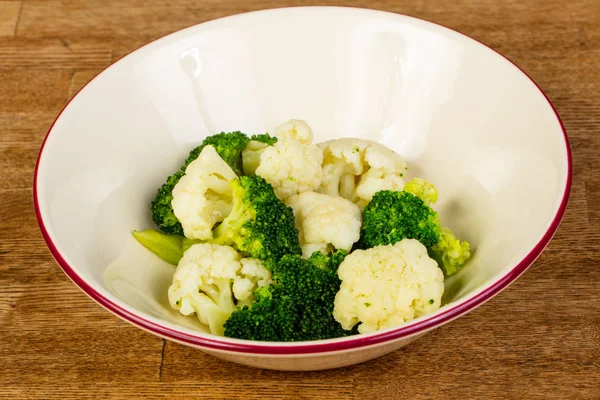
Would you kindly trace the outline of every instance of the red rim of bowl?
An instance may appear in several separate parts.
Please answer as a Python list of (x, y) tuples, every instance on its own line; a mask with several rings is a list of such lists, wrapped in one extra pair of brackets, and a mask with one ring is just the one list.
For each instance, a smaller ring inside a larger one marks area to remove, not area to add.
[[(159, 336), (206, 349), (253, 354), (276, 355), (295, 355), (339, 351), (369, 346), (414, 335), (425, 332), (466, 313), (484, 303), (505, 288), (522, 274), (537, 258), (549, 243), (558, 228), (566, 209), (571, 189), (572, 177), (572, 156), (566, 131), (558, 113), (548, 97), (534, 80), (522, 69), (508, 58), (476, 39), (439, 24), (421, 19), (400, 14), (375, 10), (361, 9), (365, 11), (375, 11), (419, 20), (444, 28), (476, 42), (499, 55), (514, 66), (533, 83), (546, 100), (556, 116), (564, 136), (568, 167), (566, 183), (561, 202), (556, 214), (547, 230), (539, 241), (527, 255), (510, 271), (493, 284), (473, 297), (455, 306), (410, 325), (400, 327), (387, 331), (366, 336), (349, 337), (343, 340), (331, 342), (308, 342), (275, 344), (271, 342), (266, 343), (234, 340), (225, 341), (215, 338), (197, 336), (169, 328), (148, 320), (125, 309), (105, 297), (84, 280), (67, 262), (60, 253), (49, 235), (42, 217), (38, 199), (38, 175), (40, 162), (46, 142), (56, 122), (68, 106), (87, 85), (109, 68), (115, 65), (119, 60), (107, 67), (77, 92), (62, 109), (50, 127), (42, 144), (34, 173), (33, 193), (35, 210), (38, 223), (45, 241), (53, 257), (68, 277), (85, 293), (102, 306), (128, 322)], [(137, 49), (136, 51), (162, 39), (159, 38)], [(292, 7), (296, 8), (332, 8), (330, 7)], [(249, 14), (270, 10), (262, 10), (245, 14)], [(337, 7), (339, 8), (352, 9), (349, 7)], [(163, 37), (178, 33), (174, 32)]]

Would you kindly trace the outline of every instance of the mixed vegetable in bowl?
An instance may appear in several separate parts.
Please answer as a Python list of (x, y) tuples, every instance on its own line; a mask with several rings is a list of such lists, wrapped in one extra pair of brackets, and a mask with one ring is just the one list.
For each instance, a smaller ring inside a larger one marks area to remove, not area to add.
[(314, 144), (312, 130), (304, 121), (292, 120), (276, 128), (273, 135), (265, 134), (249, 137), (242, 132), (220, 133), (207, 138), (191, 152), (181, 169), (167, 179), (152, 202), (151, 214), (159, 230), (133, 231), (137, 240), (164, 260), (176, 266), (168, 295), (171, 306), (186, 316), (194, 315), (215, 334), (235, 338), (266, 341), (299, 341), (335, 338), (393, 327), (434, 311), (440, 307), (444, 286), (444, 277), (456, 273), (471, 256), (470, 245), (440, 225), (438, 215), (431, 206), (439, 197), (433, 184), (416, 177), (405, 184), (406, 162), (392, 150), (376, 142), (352, 138), (345, 138)]

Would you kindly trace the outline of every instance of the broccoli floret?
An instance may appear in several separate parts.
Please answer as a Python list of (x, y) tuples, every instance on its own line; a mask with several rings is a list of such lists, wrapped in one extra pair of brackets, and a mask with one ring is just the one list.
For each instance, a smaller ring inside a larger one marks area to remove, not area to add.
[(166, 182), (159, 188), (156, 196), (151, 205), (152, 218), (154, 222), (163, 233), (174, 235), (179, 235), (183, 236), (183, 229), (181, 223), (174, 214), (171, 203), (173, 199), (172, 191), (175, 186), (185, 174), (183, 169), (168, 177)]
[(231, 212), (213, 232), (211, 243), (231, 246), (244, 253), (264, 261), (267, 267), (287, 254), (292, 255), (302, 253), (299, 241), (299, 233), (295, 226), (295, 220), (292, 208), (287, 206), (277, 198), (271, 185), (258, 175), (247, 177), (243, 176), (230, 182), (233, 195), (233, 204)]
[(447, 228), (442, 228), (440, 231), (440, 240), (433, 246), (429, 250), (429, 255), (438, 262), (438, 264), (442, 269), (446, 276), (454, 275), (466, 262), (471, 257), (470, 244), (466, 241), (461, 241)]
[(334, 300), (341, 283), (337, 275), (337, 270), (347, 253), (341, 249), (330, 257), (316, 252), (307, 260), (297, 255), (287, 255), (273, 265), (273, 278), (276, 283), (255, 292), (256, 302), (249, 307), (244, 307), (233, 312), (225, 324), (225, 336), (244, 339), (266, 341), (302, 341), (334, 338), (356, 334), (358, 330), (345, 331), (333, 317)]
[(250, 140), (244, 133), (237, 131), (228, 133), (223, 132), (206, 138), (200, 145), (191, 151), (184, 165), (183, 170), (193, 161), (197, 159), (204, 147), (208, 145), (212, 145), (223, 160), (230, 165), (233, 170), (238, 176), (242, 176), (242, 152), (246, 147)]
[(363, 210), (363, 224), (361, 228), (361, 235), (356, 247), (362, 249), (367, 249), (375, 246), (393, 244), (403, 239), (418, 239), (425, 247), (430, 247), (436, 244), (440, 239), (440, 228), (438, 214), (420, 198), (408, 192), (383, 190), (376, 193)]
[(234, 311), (224, 323), (224, 336), (228, 337), (251, 340), (274, 341), (283, 341), (295, 331), (295, 320), (290, 310), (293, 310), (293, 299), (279, 296), (279, 294), (273, 294), (274, 286), (270, 286), (257, 289), (254, 293), (255, 301), (250, 307), (246, 306)]
[(253, 135), (251, 138), (252, 141), (255, 141), (267, 144), (267, 145), (271, 145), (275, 144), (278, 140), (277, 137), (271, 136), (267, 133), (263, 133), (265, 134), (261, 134)]
[(260, 162), (260, 158), (262, 153), (265, 148), (277, 142), (277, 137), (272, 137), (267, 133), (259, 135), (253, 135), (250, 141), (242, 153), (242, 159), (243, 171), (246, 176), (249, 176), (254, 174)]
[(343, 250), (338, 250), (328, 255), (324, 254), (320, 251), (316, 251), (310, 256), (309, 261), (314, 265), (337, 276), (337, 271), (339, 266), (347, 255), (348, 253)]
[(469, 242), (458, 240), (448, 228), (441, 228), (437, 213), (419, 196), (422, 196), (433, 203), (437, 197), (437, 192), (431, 184), (421, 180), (417, 181), (413, 180), (408, 188), (414, 193), (407, 192), (381, 191), (376, 193), (371, 201), (363, 210), (363, 222), (360, 239), (355, 248), (366, 249), (380, 245), (394, 244), (403, 239), (417, 239), (427, 248), (430, 256), (436, 260), (447, 277), (456, 273), (466, 262), (471, 257)]
[(181, 169), (172, 175), (168, 177), (166, 183), (159, 188), (156, 196), (151, 205), (152, 219), (161, 231), (168, 234), (177, 235), (183, 235), (184, 233), (180, 222), (174, 214), (171, 203), (173, 199), (172, 192), (175, 186), (185, 174), (185, 170), (192, 161), (196, 160), (205, 146), (212, 145), (223, 160), (228, 163), (238, 176), (242, 174), (242, 152), (251, 140), (246, 135), (238, 131), (239, 132), (224, 133), (224, 132), (208, 137), (197, 147), (192, 150)]
[(424, 203), (428, 205), (437, 203), (438, 197), (438, 193), (434, 185), (420, 178), (414, 178), (404, 186), (403, 191), (408, 192), (422, 199)]

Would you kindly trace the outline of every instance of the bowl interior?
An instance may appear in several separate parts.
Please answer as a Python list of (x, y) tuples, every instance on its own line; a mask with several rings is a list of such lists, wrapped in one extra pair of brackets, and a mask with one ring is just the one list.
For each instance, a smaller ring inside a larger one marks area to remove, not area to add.
[(131, 230), (152, 228), (148, 206), (164, 179), (178, 168), (190, 149), (208, 135), (223, 131), (241, 130), (248, 133), (262, 133), (291, 118), (305, 119), (312, 127), (318, 141), (341, 137), (359, 137), (378, 141), (400, 153), (409, 163), (408, 177), (425, 177), (437, 186), (441, 198), (436, 207), (443, 223), (471, 242), (476, 251), (468, 267), (446, 281), (445, 305), (438, 313), (483, 291), (508, 272), (536, 246), (551, 224), (562, 202), (569, 178), (567, 149), (560, 123), (546, 99), (533, 82), (508, 61), (477, 42), (439, 26), (411, 18), (373, 11), (332, 8), (302, 8), (265, 11), (236, 16), (192, 27), (146, 46), (104, 71), (73, 99), (53, 126), (41, 154), (36, 181), (39, 212), (42, 223), (55, 249), (85, 283), (111, 302), (154, 323), (189, 333), (201, 328), (194, 318), (182, 318), (168, 307), (167, 290), (174, 269), (147, 252), (130, 237)]

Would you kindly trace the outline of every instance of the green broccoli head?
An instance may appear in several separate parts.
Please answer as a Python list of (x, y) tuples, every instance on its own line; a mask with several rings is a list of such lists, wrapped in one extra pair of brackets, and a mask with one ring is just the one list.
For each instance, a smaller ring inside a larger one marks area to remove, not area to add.
[(224, 323), (224, 336), (241, 339), (268, 341), (290, 341), (295, 332), (295, 312), (293, 299), (284, 297), (276, 293), (273, 285), (259, 289), (255, 292), (256, 301), (250, 307), (246, 306), (234, 311)]
[(247, 177), (243, 176), (230, 182), (233, 194), (233, 206), (231, 212), (213, 232), (212, 243), (231, 246), (244, 253), (264, 261), (267, 267), (285, 255), (301, 254), (301, 249), (299, 241), (299, 233), (295, 226), (295, 221), (292, 208), (288, 207), (277, 198), (271, 185), (263, 178), (257, 175)]
[(173, 197), (172, 192), (174, 187), (185, 174), (183, 169), (168, 177), (166, 182), (158, 189), (158, 192), (155, 198), (151, 204), (151, 212), (153, 221), (161, 231), (167, 234), (183, 236), (183, 229), (181, 224), (175, 215), (171, 204)]
[(461, 241), (447, 228), (442, 228), (440, 232), (440, 240), (433, 246), (429, 250), (429, 255), (438, 262), (438, 264), (442, 269), (447, 277), (452, 275), (462, 268), (471, 255), (470, 248), (470, 244), (466, 241)]
[(276, 143), (278, 141), (277, 137), (271, 136), (267, 133), (254, 135), (251, 138), (252, 142), (253, 141), (264, 143), (268, 145), (272, 145)]
[(363, 223), (359, 240), (356, 247), (361, 249), (365, 249), (380, 245), (394, 244), (399, 241), (406, 238), (419, 240), (425, 247), (430, 247), (436, 244), (440, 239), (440, 225), (437, 213), (420, 198), (408, 192), (383, 190), (376, 193), (363, 210)]
[(348, 253), (343, 250), (337, 250), (329, 255), (316, 251), (310, 256), (309, 261), (314, 265), (320, 268), (333, 274), (337, 274), (337, 270), (339, 266), (347, 255)]
[(242, 175), (242, 152), (246, 147), (250, 140), (247, 135), (239, 131), (227, 133), (223, 132), (206, 138), (200, 145), (191, 151), (184, 164), (183, 171), (192, 162), (197, 159), (204, 147), (208, 145), (212, 145), (220, 156), (233, 170), (238, 176)]
[(244, 175), (249, 176), (254, 174), (260, 162), (260, 158), (262, 153), (265, 148), (272, 145), (277, 142), (277, 137), (272, 137), (267, 133), (259, 135), (253, 135), (250, 141), (242, 153), (242, 162)]
[(159, 188), (156, 196), (151, 205), (151, 209), (152, 219), (161, 231), (168, 234), (179, 235), (183, 235), (183, 229), (180, 222), (175, 215), (171, 203), (173, 198), (172, 191), (181, 178), (185, 175), (185, 170), (190, 163), (197, 159), (204, 147), (211, 144), (216, 150), (219, 155), (233, 170), (238, 176), (242, 174), (242, 152), (248, 144), (250, 140), (246, 135), (238, 131), (239, 132), (224, 133), (224, 132), (208, 137), (197, 147), (192, 150), (181, 169), (172, 175), (168, 177), (166, 182)]
[(308, 261), (297, 255), (287, 255), (273, 265), (272, 270), (275, 283), (266, 288), (260, 289), (255, 293), (257, 300), (252, 306), (235, 310), (225, 324), (225, 336), (252, 340), (271, 341), (301, 341), (327, 339), (356, 334), (357, 330), (345, 331), (333, 317), (334, 300), (340, 286), (337, 270), (347, 253), (341, 250), (330, 256), (314, 253)]
[(438, 193), (434, 185), (420, 178), (415, 178), (410, 181), (404, 186), (403, 191), (408, 192), (422, 199), (424, 203), (428, 205), (437, 203), (438, 197)]

